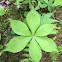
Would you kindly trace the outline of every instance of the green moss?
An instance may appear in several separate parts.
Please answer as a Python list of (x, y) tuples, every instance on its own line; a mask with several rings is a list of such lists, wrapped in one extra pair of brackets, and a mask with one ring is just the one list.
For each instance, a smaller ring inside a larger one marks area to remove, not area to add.
[(9, 21), (3, 16), (1, 16), (0, 19), (0, 31), (1, 33), (4, 32), (7, 27), (9, 23)]
[(6, 13), (8, 17), (8, 18), (17, 19), (17, 21), (20, 17), (20, 10), (16, 10), (18, 9), (13, 5), (10, 5), (10, 7), (8, 7)]

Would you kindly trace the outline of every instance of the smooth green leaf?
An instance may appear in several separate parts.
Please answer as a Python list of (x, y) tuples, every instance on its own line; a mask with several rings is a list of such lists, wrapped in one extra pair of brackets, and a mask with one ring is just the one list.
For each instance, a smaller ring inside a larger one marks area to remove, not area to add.
[(31, 57), (33, 60), (33, 61), (38, 62), (40, 61), (42, 54), (40, 46), (38, 44), (34, 38), (32, 38), (32, 39), (29, 46), (29, 53)]
[(54, 24), (45, 24), (41, 26), (40, 26), (36, 33), (35, 32), (35, 36), (45, 36), (51, 33), (54, 28), (56, 28), (56, 25)]
[(29, 41), (30, 41), (31, 37), (27, 37), (19, 36), (17, 37), (16, 37), (9, 41), (10, 42), (6, 44), (6, 48), (2, 51), (7, 51), (11, 52), (16, 53), (23, 50)]
[(29, 59), (22, 59), (22, 61), (29, 62)]
[(22, 51), (27, 52), (29, 52), (29, 50), (30, 49), (26, 48)]
[(0, 16), (5, 14), (5, 10), (1, 8), (0, 9)]
[(27, 57), (30, 57), (29, 54), (26, 53), (21, 56)]
[(9, 20), (11, 24), (11, 27), (14, 32), (19, 35), (27, 36), (31, 36), (31, 34), (27, 26), (22, 22), (18, 20), (14, 20), (10, 19)]
[(39, 44), (42, 50), (46, 51), (47, 52), (55, 52), (53, 51), (58, 52), (56, 48), (57, 48), (57, 47), (53, 40), (49, 38), (45, 37), (35, 37), (35, 38)]
[(55, 0), (54, 5), (55, 6), (60, 6), (58, 5), (62, 6), (62, 0)]
[(28, 12), (26, 20), (28, 25), (29, 25), (30, 31), (31, 29), (32, 34), (34, 34), (36, 30), (39, 26), (40, 22), (40, 17), (37, 11), (34, 10), (36, 9), (33, 9), (29, 12)]

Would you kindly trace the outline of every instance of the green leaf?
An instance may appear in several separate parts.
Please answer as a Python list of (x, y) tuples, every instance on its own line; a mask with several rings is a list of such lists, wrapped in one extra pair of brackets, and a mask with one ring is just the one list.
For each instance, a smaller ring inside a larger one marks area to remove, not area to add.
[(50, 18), (53, 14), (54, 13), (49, 13), (45, 14), (46, 13), (42, 14), (41, 19), (41, 25), (46, 24), (50, 24), (57, 21), (57, 20), (52, 19)]
[(29, 59), (22, 59), (22, 61), (29, 62)]
[(29, 3), (29, 0), (25, 0), (27, 1), (23, 1), (22, 4), (26, 4)]
[(35, 37), (35, 38), (39, 44), (42, 50), (46, 51), (47, 52), (55, 52), (53, 51), (58, 52), (56, 48), (57, 48), (57, 47), (53, 40), (49, 38), (45, 37)]
[(32, 38), (32, 39), (29, 46), (29, 53), (34, 62), (39, 62), (41, 58), (42, 54), (40, 46), (38, 44), (34, 38)]
[(29, 54), (26, 53), (21, 56), (27, 57), (30, 57)]
[(56, 28), (56, 25), (54, 24), (45, 24), (41, 26), (40, 26), (36, 33), (35, 32), (35, 36), (45, 36), (51, 33), (54, 28)]
[(0, 9), (0, 16), (5, 14), (5, 10), (1, 8)]
[(48, 0), (44, 0), (45, 3), (48, 3)]
[(45, 1), (41, 0), (39, 1), (42, 3)]
[(9, 0), (12, 1), (16, 1), (14, 0)]
[(61, 52), (62, 50), (62, 45), (58, 45), (60, 46), (57, 46), (58, 51)]
[(26, 20), (28, 25), (29, 25), (30, 31), (31, 29), (32, 34), (34, 34), (36, 30), (39, 26), (40, 22), (40, 17), (37, 11), (34, 10), (36, 9), (33, 9), (29, 12), (28, 12)]
[(55, 6), (60, 6), (58, 5), (62, 6), (62, 0), (55, 0), (54, 5)]
[(3, 45), (0, 44), (0, 49), (3, 49)]
[(0, 57), (2, 55), (3, 51), (1, 51), (0, 53)]
[(54, 0), (49, 0), (49, 3), (53, 3)]
[(48, 14), (44, 13), (41, 15), (46, 18), (50, 18), (54, 13), (46, 13)]
[(40, 7), (42, 8), (46, 8), (47, 6), (48, 5), (44, 3), (43, 5), (42, 3)]
[(48, 5), (48, 9), (51, 13), (53, 10), (53, 8), (52, 7)]
[(38, 4), (35, 9), (36, 10), (40, 9), (41, 4), (42, 3), (38, 0)]
[(18, 10), (19, 8), (21, 3), (20, 2), (24, 1), (22, 0), (15, 0), (17, 1), (13, 4), (17, 5)]
[(27, 26), (22, 22), (18, 20), (13, 20), (9, 18), (9, 20), (11, 24), (12, 29), (16, 34), (26, 36), (31, 36), (31, 34)]
[(26, 48), (22, 51), (27, 52), (29, 52), (29, 50), (30, 49)]
[(16, 53), (23, 50), (29, 41), (30, 41), (31, 37), (27, 37), (19, 36), (17, 37), (16, 37), (9, 41), (10, 42), (6, 44), (6, 48), (2, 51), (7, 51), (11, 52)]
[(28, 12), (29, 11), (25, 11), (24, 14), (25, 18), (26, 16)]
[(59, 21), (60, 24), (62, 24), (62, 21)]
[(52, 62), (56, 62), (54, 61), (57, 60), (58, 56), (60, 53), (56, 52), (52, 52), (51, 51), (50, 56), (52, 56)]
[(49, 34), (56, 34), (58, 31), (59, 30), (54, 30)]

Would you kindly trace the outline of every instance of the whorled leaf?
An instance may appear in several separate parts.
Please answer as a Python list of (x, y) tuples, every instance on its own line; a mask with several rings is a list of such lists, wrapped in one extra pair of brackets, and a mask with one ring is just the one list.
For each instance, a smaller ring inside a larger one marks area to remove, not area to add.
[(45, 37), (35, 37), (35, 38), (39, 44), (42, 50), (46, 51), (47, 52), (55, 52), (53, 51), (58, 52), (57, 47), (53, 40), (49, 38)]
[(32, 38), (32, 39), (29, 46), (29, 53), (34, 62), (39, 62), (41, 58), (42, 54), (40, 46), (38, 44), (34, 38)]
[(33, 34), (34, 34), (36, 30), (39, 26), (40, 22), (40, 17), (38, 13), (35, 9), (33, 9), (29, 12), (28, 12), (26, 20), (29, 27), (32, 33)]
[(22, 22), (18, 20), (13, 20), (9, 18), (10, 24), (11, 22), (11, 27), (14, 32), (19, 35), (27, 36), (31, 36), (31, 34), (27, 26)]
[(26, 46), (29, 41), (30, 41), (31, 37), (27, 37), (19, 36), (17, 37), (16, 37), (9, 41), (10, 42), (6, 44), (6, 48), (2, 51), (7, 51), (15, 53), (22, 51)]
[(36, 33), (35, 32), (35, 36), (45, 36), (51, 33), (54, 28), (56, 28), (56, 25), (54, 24), (45, 24), (41, 26), (40, 26)]

